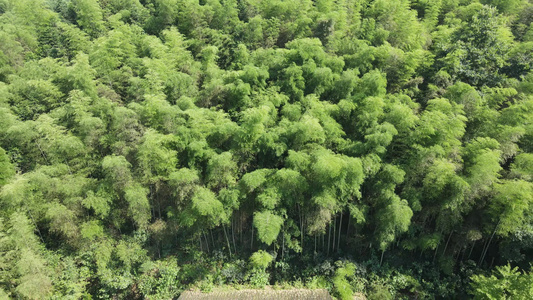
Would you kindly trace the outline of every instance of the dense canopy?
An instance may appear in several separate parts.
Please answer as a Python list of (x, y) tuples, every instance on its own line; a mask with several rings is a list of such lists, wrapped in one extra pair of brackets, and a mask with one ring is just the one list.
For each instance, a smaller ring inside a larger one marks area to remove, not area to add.
[(0, 299), (173, 299), (189, 288), (206, 290), (223, 285), (261, 287), (267, 284), (326, 289), (335, 297), (349, 299), (359, 292), (371, 299), (459, 298), (468, 295), (481, 299), (532, 299), (533, 214), (533, 2), (525, 0), (0, 0)]

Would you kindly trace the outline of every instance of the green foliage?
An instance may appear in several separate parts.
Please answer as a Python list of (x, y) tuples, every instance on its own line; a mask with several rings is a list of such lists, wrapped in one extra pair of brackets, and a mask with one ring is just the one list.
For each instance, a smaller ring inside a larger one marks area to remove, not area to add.
[(98, 36), (98, 35), (104, 28), (103, 17), (102, 13), (101, 8), (98, 2), (93, 0), (74, 0), (71, 2), (72, 8), (76, 15), (76, 22), (85, 32), (94, 37)]
[(381, 209), (378, 213), (377, 218), (379, 219), (378, 226), (378, 233), (377, 237), (380, 249), (384, 251), (390, 243), (394, 240), (396, 236), (408, 230), (413, 214), (406, 201), (395, 197), (393, 197), (386, 207)]
[(131, 165), (124, 156), (106, 156), (102, 161), (102, 168), (111, 184), (118, 190), (122, 190), (129, 184), (132, 179), (130, 169)]
[(50, 270), (45, 259), (42, 254), (42, 250), (36, 237), (33, 232), (34, 229), (26, 215), (19, 213), (14, 213), (9, 220), (8, 227), (4, 228), (5, 225), (0, 223), (0, 228), (3, 232), (0, 236), (2, 243), (0, 250), (2, 254), (0, 261), (3, 271), (0, 276), (4, 280), (12, 280), (17, 284), (11, 292), (18, 297), (22, 297), (30, 299), (39, 299), (49, 296), (53, 290), (52, 281), (50, 277)]
[(148, 298), (158, 299), (175, 297), (180, 293), (180, 288), (175, 284), (179, 280), (180, 270), (175, 259), (166, 259), (168, 260), (161, 261), (154, 264), (150, 262), (142, 265), (143, 274), (139, 278), (139, 286), (140, 292)]
[(150, 216), (150, 206), (147, 197), (148, 191), (140, 185), (136, 184), (126, 188), (124, 192), (124, 198), (128, 204), (128, 208), (129, 214), (139, 228), (143, 229), (147, 226)]
[(184, 217), (182, 221), (186, 226), (191, 226), (195, 224), (204, 224), (198, 219), (202, 219), (210, 227), (217, 226), (227, 218), (223, 209), (223, 204), (217, 199), (215, 194), (207, 188), (201, 187), (196, 188), (191, 198), (191, 205), (184, 213)]
[(349, 263), (345, 266), (337, 269), (333, 278), (333, 283), (335, 291), (339, 298), (345, 300), (349, 299), (353, 299), (354, 292), (347, 278), (353, 276), (355, 272), (356, 268), (354, 264)]
[(4, 149), (0, 148), (0, 186), (1, 186), (7, 183), (10, 178), (14, 176), (15, 172), (14, 168), (13, 167), (7, 154)]
[(530, 299), (533, 295), (533, 290), (531, 284), (533, 279), (530, 273), (521, 272), (515, 267), (513, 268), (509, 265), (503, 265), (495, 268), (490, 276), (480, 275), (472, 275), (471, 292), (475, 299)]
[(374, 285), (372, 289), (368, 295), (368, 299), (374, 300), (381, 299), (392, 300), (393, 298), (389, 290), (385, 287), (381, 285)]
[(512, 164), (511, 169), (512, 174), (517, 177), (527, 181), (533, 181), (533, 154), (529, 153), (523, 153), (516, 156)]
[(249, 260), (252, 267), (253, 268), (264, 270), (270, 265), (273, 259), (271, 255), (263, 250), (259, 250), (251, 255)]
[[(467, 293), (470, 277), (475, 283), (472, 290), (478, 298), (530, 298), (510, 282), (522, 282), (533, 248), (533, 143), (532, 4), (524, 0), (340, 0), (222, 0), (0, 0), (0, 298), (41, 299), (170, 299), (191, 288), (210, 290), (221, 284), (261, 287), (270, 284), (320, 287), (343, 299), (363, 293), (370, 299), (456, 298)], [(514, 263), (519, 269), (497, 268), (494, 277), (471, 277), (474, 273), (490, 272), (494, 264)]]
[(509, 181), (495, 187), (496, 194), (494, 201), (491, 205), (491, 212), (498, 221), (497, 233), (501, 235), (505, 236), (513, 232), (522, 226), (530, 216), (531, 210), (533, 206), (533, 185), (532, 183), (519, 180), (520, 181)]
[(264, 288), (269, 282), (269, 275), (266, 271), (262, 270), (252, 270), (249, 275), (249, 281), (251, 286), (255, 288)]
[(172, 137), (167, 135), (162, 135), (150, 130), (144, 134), (142, 143), (139, 146), (137, 155), (141, 169), (144, 171), (144, 177), (148, 182), (152, 181), (156, 178), (167, 178), (174, 169), (177, 164), (177, 153), (173, 149), (169, 149), (168, 145), (173, 141)]
[(216, 156), (215, 156), (208, 161), (207, 172), (208, 172), (207, 181), (209, 182), (209, 186), (214, 187), (225, 187), (233, 185), (236, 183), (235, 175), (237, 168), (236, 163), (232, 160), (232, 156), (230, 152), (225, 152), (221, 154)]
[(489, 85), (493, 86), (501, 82), (502, 78), (498, 71), (506, 64), (507, 56), (512, 44), (512, 34), (504, 22), (503, 18), (499, 16), (495, 8), (487, 6), (483, 6), (474, 14), (466, 13), (460, 27), (456, 29), (452, 37), (450, 48), (446, 49), (447, 53), (443, 60), (446, 65), (445, 70), (452, 74), (456, 75), (461, 80), (470, 84), (477, 85)]
[(254, 218), (253, 225), (257, 230), (259, 238), (261, 241), (268, 245), (272, 244), (272, 242), (276, 240), (280, 232), (282, 225), (284, 221), (282, 217), (274, 214), (270, 211), (262, 211), (260, 212), (254, 212)]

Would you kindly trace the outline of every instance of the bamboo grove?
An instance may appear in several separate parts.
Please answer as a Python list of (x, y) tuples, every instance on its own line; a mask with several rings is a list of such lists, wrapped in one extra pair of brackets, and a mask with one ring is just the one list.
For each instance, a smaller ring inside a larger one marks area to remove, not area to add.
[(247, 284), (254, 286), (284, 283), (329, 289), (336, 297), (347, 299), (356, 291), (375, 299), (407, 298), (513, 297), (526, 300), (533, 296), (533, 276), (530, 272), (533, 250), (533, 2), (525, 0), (34, 0), (0, 0), (0, 297), (23, 299), (172, 299), (189, 287)]

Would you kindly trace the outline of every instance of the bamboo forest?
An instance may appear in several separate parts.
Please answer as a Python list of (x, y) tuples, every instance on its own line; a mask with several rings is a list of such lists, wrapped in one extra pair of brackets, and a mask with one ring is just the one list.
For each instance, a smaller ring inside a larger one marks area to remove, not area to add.
[(250, 290), (260, 296), (279, 289), (287, 300), (306, 293), (318, 299), (533, 299), (533, 0), (0, 0), (0, 299), (179, 299), (191, 299), (212, 292), (252, 299), (237, 290)]

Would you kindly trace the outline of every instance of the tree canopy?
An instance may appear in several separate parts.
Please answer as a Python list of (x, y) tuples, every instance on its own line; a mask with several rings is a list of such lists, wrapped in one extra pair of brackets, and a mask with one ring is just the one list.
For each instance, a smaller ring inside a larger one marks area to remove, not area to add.
[(272, 284), (328, 289), (336, 297), (350, 300), (355, 292), (382, 299), (457, 298), (468, 293), (479, 299), (531, 298), (531, 265), (533, 250), (533, 2), (525, 0), (0, 0), (0, 299), (174, 299), (187, 288), (208, 290), (214, 285), (245, 285), (256, 287)]

